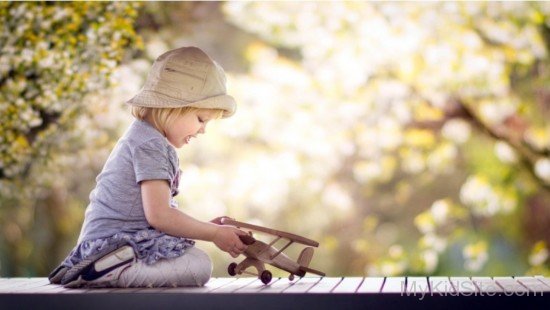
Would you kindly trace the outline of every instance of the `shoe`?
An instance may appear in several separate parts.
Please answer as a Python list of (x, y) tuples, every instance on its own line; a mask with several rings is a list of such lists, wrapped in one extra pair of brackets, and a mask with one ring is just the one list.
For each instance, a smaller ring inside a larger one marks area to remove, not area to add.
[(84, 286), (89, 287), (107, 287), (112, 285), (117, 280), (119, 276), (135, 259), (135, 254), (131, 246), (126, 245), (109, 253), (86, 267), (77, 275), (76, 279), (70, 281), (63, 286), (69, 288), (75, 288)]

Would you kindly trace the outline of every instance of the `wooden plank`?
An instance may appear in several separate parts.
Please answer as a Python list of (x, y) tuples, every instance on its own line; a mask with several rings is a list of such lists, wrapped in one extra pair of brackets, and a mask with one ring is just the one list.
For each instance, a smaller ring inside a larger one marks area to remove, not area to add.
[(236, 279), (238, 280), (232, 282), (228, 284), (212, 290), (211, 292), (216, 293), (231, 293), (252, 283), (260, 280), (256, 277), (244, 277), (240, 278)]
[(29, 279), (25, 278), (6, 278), (4, 282), (0, 283), (0, 290), (1, 290), (14, 287), (18, 285), (22, 285)]
[[(271, 286), (280, 281), (281, 281), (281, 278), (273, 278), (271, 282), (266, 285), (266, 284), (262, 283), (259, 279), (248, 285), (244, 287), (238, 289), (233, 292), (238, 293), (256, 293)], [(283, 280), (288, 281), (286, 278)]]
[(2, 291), (5, 289), (10, 289), (17, 286), (24, 285), (24, 283), (30, 280), (27, 278), (11, 278), (6, 281), (0, 284), (0, 291)]
[(27, 293), (34, 293), (32, 294), (39, 293), (41, 294), (46, 293), (48, 294), (53, 293), (57, 293), (70, 289), (67, 289), (60, 285), (52, 284), (47, 284), (37, 287), (33, 288), (33, 289), (28, 291)]
[(529, 292), (528, 288), (523, 285), (512, 277), (494, 277), (495, 282), (501, 287), (502, 287), (505, 292), (524, 293), (525, 293)]
[(516, 280), (528, 288), (531, 292), (536, 293), (550, 292), (550, 286), (545, 285), (545, 284), (534, 277), (514, 277)]
[(88, 290), (86, 289), (69, 289), (65, 288), (60, 285), (50, 284), (48, 279), (44, 277), (40, 278), (12, 278), (7, 281), (3, 282), (5, 286), (4, 289), (0, 289), (0, 293), (7, 292), (31, 294), (34, 293), (82, 293)]
[(24, 293), (35, 290), (36, 288), (44, 286), (49, 284), (49, 280), (46, 278), (30, 278), (26, 279), (22, 279), (17, 281), (11, 281), (12, 285), (8, 285), (0, 290), (0, 292), (5, 293), (20, 293), (18, 292)]
[(50, 285), (49, 279), (45, 278), (40, 278), (35, 280), (35, 279), (27, 281), (24, 285), (17, 286), (12, 292), (13, 293), (28, 293), (45, 286)]
[(126, 288), (112, 289), (114, 293), (122, 292), (151, 293), (181, 293), (188, 292), (193, 293), (195, 292), (199, 293), (203, 292), (207, 292), (226, 283), (229, 281), (234, 281), (236, 278), (212, 278), (202, 287), (170, 287), (172, 286), (149, 288)]
[(493, 297), (470, 298), (466, 297), (454, 298), (445, 298), (441, 297), (421, 299), (403, 297), (399, 294), (293, 294), (210, 294), (206, 293), (194, 294), (165, 294), (134, 293), (130, 294), (83, 294), (79, 295), (55, 294), (0, 294), (0, 309), (68, 309), (109, 309), (115, 307), (121, 309), (148, 309), (184, 307), (192, 309), (259, 309), (263, 310), (276, 309), (313, 309), (317, 310), (330, 309), (381, 309), (392, 308), (415, 309), (443, 308), (454, 309), (506, 309), (510, 308), (529, 309), (547, 309), (550, 301), (550, 294), (533, 298), (512, 296), (508, 297), (498, 294)]
[(355, 293), (357, 290), (361, 285), (364, 279), (365, 278), (359, 277), (346, 277), (333, 289), (332, 293)]
[(408, 294), (408, 292), (416, 294), (425, 294), (430, 292), (430, 289), (427, 277), (407, 277), (407, 279), (406, 283), (407, 283), (406, 291)]
[(85, 288), (70, 288), (72, 289), (68, 289), (60, 290), (59, 293), (64, 294), (82, 294), (86, 293), (91, 289)]
[[(154, 292), (158, 292), (157, 289), (163, 289), (161, 288), (129, 288), (107, 287), (101, 287), (99, 288), (79, 288), (82, 289), (86, 289), (86, 293), (93, 294), (100, 294), (98, 293), (105, 294), (128, 293), (133, 293), (137, 292), (141, 290), (147, 290), (147, 294), (148, 293), (150, 289), (152, 293)], [(75, 290), (72, 288), (60, 288), (59, 291), (61, 293), (67, 293), (69, 289), (70, 290)]]
[(466, 277), (450, 277), (451, 284), (452, 284), (454, 288), (457, 293), (465, 294), (469, 294), (478, 292), (478, 290), (475, 284), (474, 284), (470, 278)]
[(140, 293), (199, 293), (206, 293), (219, 288), (225, 285), (237, 280), (237, 278), (212, 278), (202, 287), (168, 287), (152, 289), (146, 288), (142, 288), (136, 292)]
[(492, 278), (488, 277), (471, 277), (472, 280), (480, 292), (493, 293), (502, 293), (504, 292), (503, 288), (498, 285)]
[(356, 292), (359, 293), (379, 293), (381, 290), (383, 286), (385, 278), (383, 277), (365, 277), (360, 287), (358, 288)]
[(406, 278), (404, 277), (386, 277), (384, 284), (381, 291), (383, 293), (405, 293), (406, 287)]
[[(533, 296), (539, 296), (546, 292), (550, 292), (550, 285), (544, 284), (550, 279), (542, 277), (474, 277), (470, 278), (464, 277), (408, 277), (404, 283), (404, 277), (389, 277), (385, 279), (381, 277), (366, 277), (326, 278), (310, 277), (302, 278), (292, 282), (285, 278), (276, 278), (268, 285), (264, 285), (256, 277), (228, 278), (213, 278), (203, 287), (159, 288), (141, 288), (67, 289), (60, 285), (49, 284), (48, 278), (2, 278), (0, 282), (0, 294), (22, 293), (27, 294), (83, 294), (106, 293), (112, 294), (123, 293), (215, 293), (323, 293), (379, 293), (382, 289), (382, 293), (427, 293), (426, 286), (430, 286), (430, 293), (438, 293), (442, 295), (448, 293), (510, 293), (538, 293)], [(406, 282), (406, 290), (401, 286)]]
[(319, 282), (323, 278), (317, 277), (305, 277), (300, 279), (291, 286), (283, 291), (283, 293), (305, 293), (308, 291)]
[(546, 285), (550, 287), (550, 278), (548, 278), (541, 276), (535, 276), (535, 278), (542, 282)]
[(307, 293), (330, 293), (342, 280), (342, 278), (323, 277), (323, 278), (307, 291)]
[[(280, 278), (280, 280), (274, 283), (270, 283), (270, 285), (265, 287), (258, 291), (260, 293), (281, 293), (286, 290), (288, 289), (300, 281), (302, 279), (300, 279), (293, 281), (288, 280), (288, 278)], [(319, 280), (321, 278), (315, 277)]]
[(445, 277), (438, 276), (434, 277), (429, 277), (430, 291), (431, 294), (437, 294), (445, 296), (452, 293), (456, 293), (456, 291), (449, 278), (450, 277)]
[(216, 289), (218, 289), (233, 282), (237, 280), (237, 278), (229, 278), (225, 277), (227, 278), (216, 278), (215, 281), (208, 282), (205, 286), (205, 287), (207, 290), (207, 292), (210, 292)]

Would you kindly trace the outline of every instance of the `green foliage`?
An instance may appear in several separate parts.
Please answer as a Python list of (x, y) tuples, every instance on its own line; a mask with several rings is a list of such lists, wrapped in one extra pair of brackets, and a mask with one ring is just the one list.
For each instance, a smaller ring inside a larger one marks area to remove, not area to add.
[[(0, 273), (11, 275), (46, 274), (58, 261), (68, 239), (72, 242), (81, 222), (83, 200), (73, 200), (82, 186), (95, 177), (88, 175), (94, 165), (86, 162), (85, 152), (95, 147), (99, 151), (104, 145), (96, 131), (99, 126), (87, 116), (101, 114), (101, 98), (90, 96), (105, 92), (112, 84), (112, 72), (130, 51), (141, 46), (141, 39), (134, 30), (138, 4), (117, 2), (65, 2), (61, 3), (47, 2), (2, 2), (0, 6), (0, 226)], [(106, 135), (109, 124), (103, 124), (102, 134)], [(80, 158), (76, 160), (70, 159), (70, 154)], [(77, 175), (75, 169), (83, 169)]]
[(0, 69), (0, 179), (12, 178), (25, 173), (34, 160), (47, 157), (49, 148), (56, 142), (62, 132), (70, 129), (74, 120), (83, 107), (86, 95), (109, 87), (111, 72), (123, 58), (129, 48), (140, 44), (132, 25), (137, 13), (135, 5), (127, 3), (13, 3), (5, 2), (0, 4), (0, 44), (1, 48)]

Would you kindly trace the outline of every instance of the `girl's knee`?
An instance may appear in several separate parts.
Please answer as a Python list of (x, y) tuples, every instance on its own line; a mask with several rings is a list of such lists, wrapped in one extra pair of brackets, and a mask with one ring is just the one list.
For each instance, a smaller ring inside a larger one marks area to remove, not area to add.
[(192, 273), (198, 286), (204, 286), (208, 282), (211, 277), (213, 266), (212, 262), (209, 256), (203, 251), (194, 247), (190, 254), (194, 256), (192, 260), (190, 265)]

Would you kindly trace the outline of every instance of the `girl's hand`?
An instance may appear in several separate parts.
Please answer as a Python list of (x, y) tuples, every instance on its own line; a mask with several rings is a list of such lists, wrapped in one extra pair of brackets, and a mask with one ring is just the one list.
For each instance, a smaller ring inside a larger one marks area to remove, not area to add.
[(247, 247), (239, 238), (239, 235), (247, 235), (247, 233), (236, 228), (231, 226), (226, 226), (220, 225), (217, 229), (212, 242), (220, 249), (230, 254), (234, 258), (235, 258), (245, 251)]
[(222, 217), (217, 217), (209, 222), (219, 225), (223, 225), (222, 223), (222, 219), (226, 219), (225, 218), (234, 220), (235, 219), (225, 216), (220, 216)]

